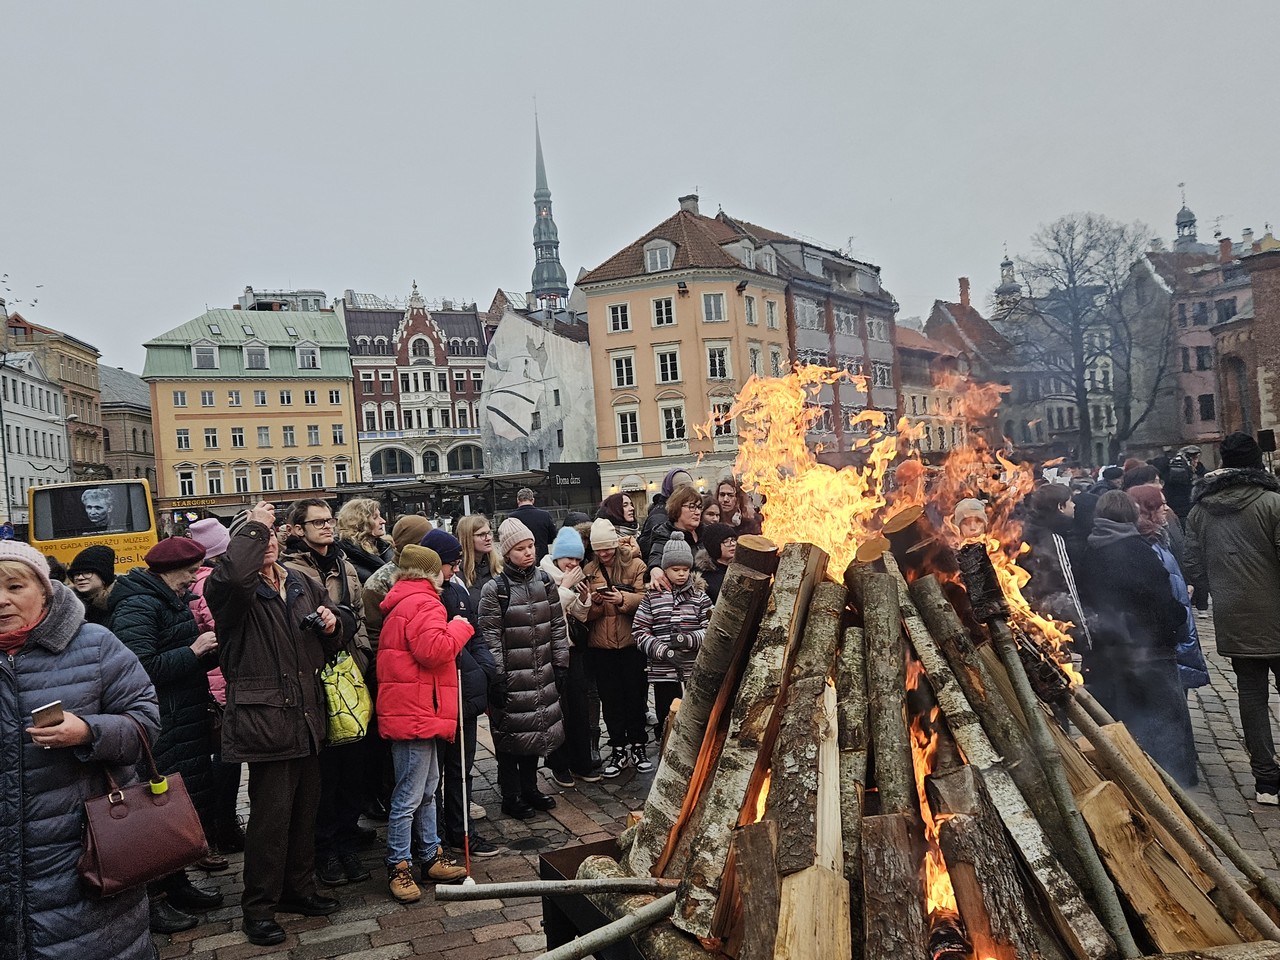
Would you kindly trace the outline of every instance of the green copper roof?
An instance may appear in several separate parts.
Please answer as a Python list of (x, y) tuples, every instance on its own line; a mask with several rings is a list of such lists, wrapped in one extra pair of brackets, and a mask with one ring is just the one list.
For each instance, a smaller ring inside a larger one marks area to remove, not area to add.
[[(315, 378), (352, 377), (346, 333), (337, 314), (325, 312), (253, 311), (219, 309), (209, 311), (146, 342), (147, 357), (142, 374), (144, 378), (232, 378), (278, 379), (282, 377)], [(196, 369), (192, 347), (197, 344), (217, 346), (217, 367), (210, 369)], [(245, 345), (265, 345), (268, 350), (268, 366), (264, 369), (247, 369)], [(308, 345), (319, 348), (319, 367), (299, 368), (297, 347)]]

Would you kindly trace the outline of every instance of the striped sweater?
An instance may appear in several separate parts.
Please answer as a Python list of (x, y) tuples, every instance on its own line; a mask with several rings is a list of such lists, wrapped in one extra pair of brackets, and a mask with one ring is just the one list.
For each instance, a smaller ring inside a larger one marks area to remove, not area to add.
[(671, 681), (686, 682), (704, 638), (712, 610), (712, 601), (703, 589), (701, 579), (694, 577), (682, 587), (672, 590), (647, 592), (642, 599), (633, 621), (633, 635), (638, 646), (648, 657), (648, 677), (652, 682)]

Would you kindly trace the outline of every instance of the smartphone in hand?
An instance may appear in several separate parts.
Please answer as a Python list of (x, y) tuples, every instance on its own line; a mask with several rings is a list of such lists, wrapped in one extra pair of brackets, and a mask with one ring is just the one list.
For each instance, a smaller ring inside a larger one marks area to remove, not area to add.
[(32, 711), (33, 727), (39, 727), (56, 726), (64, 720), (64, 715), (61, 701), (57, 700), (43, 706), (39, 707)]

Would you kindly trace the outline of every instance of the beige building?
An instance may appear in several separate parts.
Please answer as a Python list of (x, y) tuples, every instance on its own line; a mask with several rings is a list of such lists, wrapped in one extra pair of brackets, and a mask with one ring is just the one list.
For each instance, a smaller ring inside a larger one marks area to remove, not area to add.
[(334, 312), (212, 310), (149, 341), (143, 378), (151, 385), (159, 511), (172, 521), (172, 513), (199, 510), (228, 517), (259, 498), (284, 503), (306, 496), (331, 497), (341, 485), (360, 481), (352, 389), (352, 375), (345, 330)]
[[(790, 368), (786, 303), (787, 280), (779, 274), (778, 255), (771, 245), (746, 238), (722, 220), (700, 216), (697, 196), (682, 197), (678, 212), (577, 281), (587, 306), (602, 494), (607, 495), (639, 480), (652, 492), (671, 468), (682, 467), (709, 486), (732, 466), (738, 448), (734, 424), (722, 420), (740, 387), (753, 374), (778, 376)], [(705, 437), (694, 429), (705, 426)]]

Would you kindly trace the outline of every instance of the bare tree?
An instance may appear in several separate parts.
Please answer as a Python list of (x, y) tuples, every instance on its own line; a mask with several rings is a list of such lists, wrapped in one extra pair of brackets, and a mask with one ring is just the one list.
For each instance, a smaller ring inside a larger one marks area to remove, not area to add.
[(1149, 415), (1156, 397), (1169, 380), (1169, 310), (1153, 310), (1154, 285), (1133, 283), (1133, 274), (1153, 238), (1150, 229), (1138, 222), (1124, 224), (1096, 213), (1066, 215), (1039, 229), (1031, 239), (1032, 253), (1018, 260), (1024, 295), (1000, 305), (997, 314), (1001, 329), (1024, 362), (1067, 385), (1066, 397), (1077, 410), (1078, 454), (1085, 463), (1093, 461), (1094, 411), (1101, 411), (1100, 427), (1114, 429), (1108, 454), (1112, 457)]

